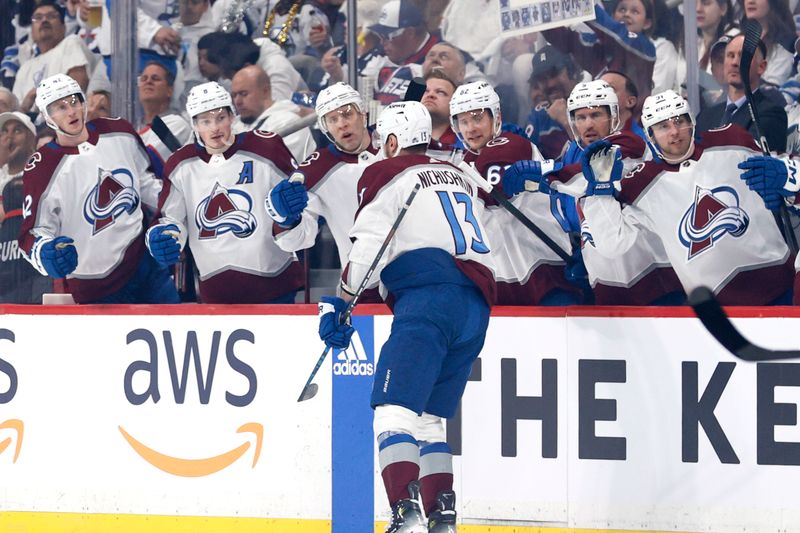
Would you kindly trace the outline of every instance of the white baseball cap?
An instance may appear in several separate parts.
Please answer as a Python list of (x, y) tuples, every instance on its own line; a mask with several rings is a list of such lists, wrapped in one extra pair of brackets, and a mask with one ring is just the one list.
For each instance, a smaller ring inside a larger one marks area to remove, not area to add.
[(28, 115), (18, 111), (14, 111), (12, 112), (8, 112), (0, 113), (0, 131), (5, 126), (6, 122), (13, 120), (19, 121), (21, 123), (36, 137), (36, 128), (31, 120)]
[(378, 23), (368, 27), (374, 33), (385, 35), (402, 28), (418, 26), (424, 25), (424, 20), (422, 14), (410, 0), (390, 0), (382, 8)]

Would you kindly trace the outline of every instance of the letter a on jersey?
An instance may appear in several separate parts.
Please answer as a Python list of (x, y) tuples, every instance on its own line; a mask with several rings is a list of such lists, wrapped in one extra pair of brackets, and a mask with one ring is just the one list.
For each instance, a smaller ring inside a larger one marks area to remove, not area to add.
[(124, 213), (132, 214), (139, 205), (139, 196), (133, 185), (133, 176), (129, 170), (122, 168), (109, 171), (98, 167), (98, 177), (96, 186), (91, 190), (84, 203), (84, 217), (93, 227), (93, 234), (97, 234), (113, 224), (116, 218)]
[(749, 217), (745, 211), (739, 207), (739, 198), (737, 192), (731, 187), (723, 186), (712, 189), (705, 189), (696, 185), (695, 198), (693, 203), (683, 216), (679, 228), (679, 238), (681, 242), (688, 250), (688, 260), (713, 247), (716, 242), (727, 234), (736, 237), (743, 235), (749, 226)]

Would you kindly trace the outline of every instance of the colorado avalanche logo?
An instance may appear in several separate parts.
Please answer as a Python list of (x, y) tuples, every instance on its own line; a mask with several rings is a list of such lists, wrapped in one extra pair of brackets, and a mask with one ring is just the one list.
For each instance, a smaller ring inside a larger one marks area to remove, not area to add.
[(745, 211), (739, 207), (739, 198), (734, 188), (723, 186), (712, 189), (705, 189), (697, 186), (693, 205), (689, 208), (682, 218), (679, 229), (679, 238), (682, 244), (688, 248), (688, 260), (713, 247), (716, 241), (729, 234), (733, 237), (738, 237), (744, 234), (749, 225), (749, 217)]
[(220, 235), (231, 232), (238, 238), (246, 238), (253, 234), (257, 226), (257, 220), (251, 212), (253, 204), (251, 197), (243, 191), (232, 189), (226, 189), (217, 182), (209, 195), (197, 207), (195, 215), (195, 221), (199, 230), (199, 239), (206, 239), (215, 238)]
[(96, 234), (114, 224), (117, 218), (125, 213), (131, 214), (138, 208), (140, 200), (138, 194), (133, 185), (133, 176), (129, 170), (122, 168), (109, 171), (98, 167), (98, 176), (97, 185), (91, 190), (84, 203), (84, 216), (87, 222), (93, 225), (93, 234)]

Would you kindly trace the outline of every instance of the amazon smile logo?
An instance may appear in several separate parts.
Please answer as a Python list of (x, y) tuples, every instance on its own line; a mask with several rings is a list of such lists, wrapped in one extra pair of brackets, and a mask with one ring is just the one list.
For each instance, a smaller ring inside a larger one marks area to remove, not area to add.
[[(24, 423), (18, 419), (9, 419), (0, 424), (0, 430), (9, 429), (16, 432), (16, 443), (12, 463), (16, 463), (20, 453), (22, 445), (24, 430)], [(12, 437), (8, 437), (0, 441), (0, 455), (8, 448), (12, 441)]]
[[(201, 459), (188, 459), (167, 455), (155, 450), (133, 437), (123, 428), (119, 425), (118, 429), (124, 438), (137, 454), (150, 464), (162, 471), (172, 475), (183, 477), (199, 477), (211, 475), (228, 467), (238, 460), (247, 452), (251, 445), (249, 441), (242, 444), (233, 449), (215, 456)], [(255, 442), (254, 455), (251, 468), (255, 468), (260, 456), (263, 438), (263, 425), (256, 423), (246, 423), (239, 427), (235, 433), (251, 433), (255, 435)], [(2, 443), (0, 443), (0, 452), (2, 452)]]

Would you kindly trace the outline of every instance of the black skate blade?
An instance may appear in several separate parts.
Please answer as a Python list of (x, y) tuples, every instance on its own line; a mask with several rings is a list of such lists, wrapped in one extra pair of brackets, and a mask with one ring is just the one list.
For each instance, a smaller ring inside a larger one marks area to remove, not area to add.
[(300, 402), (313, 398), (317, 394), (318, 390), (318, 385), (314, 383), (310, 383), (304, 388), (299, 397), (297, 401)]

